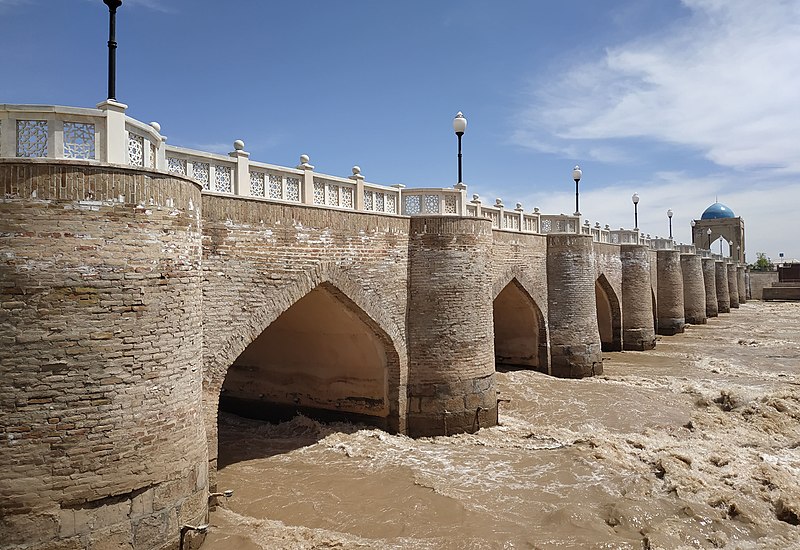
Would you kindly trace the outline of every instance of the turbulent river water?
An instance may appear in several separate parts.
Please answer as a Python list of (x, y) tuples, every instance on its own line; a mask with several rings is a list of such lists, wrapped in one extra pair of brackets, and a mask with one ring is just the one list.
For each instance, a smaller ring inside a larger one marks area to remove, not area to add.
[(524, 370), (497, 374), (502, 397), (512, 401), (501, 405), (500, 425), (469, 435), (415, 439), (349, 424), (323, 424), (301, 417), (277, 425), (221, 414), (219, 489), (235, 489), (210, 516), (211, 530), (201, 550), (235, 550), (336, 548), (415, 549), (677, 549), (681, 548), (800, 549), (800, 303), (749, 303), (704, 325), (687, 327), (685, 334), (660, 338), (655, 351), (604, 353), (604, 376), (580, 380), (563, 380)]

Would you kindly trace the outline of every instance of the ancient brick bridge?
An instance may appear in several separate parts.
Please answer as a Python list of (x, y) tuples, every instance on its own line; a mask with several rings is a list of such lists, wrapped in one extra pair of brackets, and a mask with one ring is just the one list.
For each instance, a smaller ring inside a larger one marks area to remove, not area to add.
[[(0, 447), (0, 548), (172, 548), (192, 533), (188, 527), (204, 522), (216, 468), (216, 419), (220, 407), (251, 415), (270, 415), (302, 411), (363, 421), (412, 436), (453, 434), (497, 423), (496, 366), (531, 368), (557, 377), (585, 377), (603, 372), (601, 350), (644, 350), (655, 346), (655, 333), (674, 334), (744, 300), (744, 269), (731, 261), (674, 249), (655, 249), (652, 242), (611, 242), (611, 232), (585, 231), (579, 222), (525, 232), (526, 214), (512, 210), (519, 223), (497, 227), (508, 213), (501, 206), (465, 205), (463, 188), (449, 213), (447, 193), (397, 191), (397, 212), (387, 211), (391, 189), (366, 188), (362, 179), (326, 180), (322, 204), (215, 190), (201, 179), (160, 167), (155, 146), (150, 152), (153, 164), (90, 159), (0, 157), (0, 334), (2, 443)], [(280, 180), (284, 193), (297, 179), (301, 196), (319, 187), (306, 157), (297, 169), (286, 169)], [(439, 212), (402, 213), (403, 195), (438, 204)], [(356, 205), (327, 204), (334, 183), (339, 201), (352, 183)], [(364, 207), (380, 193), (384, 193), (382, 212)], [(180, 150), (165, 150), (160, 159), (182, 159)], [(265, 182), (278, 170), (265, 164)], [(242, 163), (241, 147), (230, 157)], [(0, 144), (9, 125), (2, 120)]]

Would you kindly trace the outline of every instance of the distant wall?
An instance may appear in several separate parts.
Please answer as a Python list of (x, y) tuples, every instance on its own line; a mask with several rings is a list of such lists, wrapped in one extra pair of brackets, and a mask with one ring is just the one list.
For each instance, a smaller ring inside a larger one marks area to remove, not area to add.
[(750, 283), (750, 299), (761, 300), (762, 298), (762, 289), (767, 286), (769, 286), (774, 282), (778, 282), (778, 275), (777, 271), (763, 272), (751, 271), (749, 275)]

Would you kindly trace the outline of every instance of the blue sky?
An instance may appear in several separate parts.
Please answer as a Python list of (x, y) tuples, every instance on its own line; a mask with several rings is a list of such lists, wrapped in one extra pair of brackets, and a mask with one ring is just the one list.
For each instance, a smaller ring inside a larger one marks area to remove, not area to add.
[[(450, 123), (458, 110), (470, 120), (463, 143), (465, 183), (487, 203), (497, 198), (549, 213), (571, 213), (574, 207), (573, 164), (582, 166), (581, 211), (588, 219), (615, 227), (633, 227), (632, 193), (639, 192), (639, 228), (654, 235), (668, 234), (666, 210), (672, 207), (675, 239), (690, 242), (689, 223), (717, 198), (746, 220), (748, 261), (754, 261), (757, 251), (800, 259), (800, 4), (797, 0), (758, 2), (747, 0), (437, 0), (322, 0), (293, 2), (185, 0), (125, 0), (118, 13), (118, 100), (129, 105), (128, 114), (143, 121), (158, 121), (172, 144), (226, 153), (235, 139), (243, 139), (252, 159), (292, 167), (305, 152), (319, 172), (347, 176), (355, 163), (370, 182), (447, 188), (456, 181), (456, 140)], [(100, 0), (0, 0), (2, 71), (0, 103), (32, 103), (93, 106), (106, 96), (107, 10)]]

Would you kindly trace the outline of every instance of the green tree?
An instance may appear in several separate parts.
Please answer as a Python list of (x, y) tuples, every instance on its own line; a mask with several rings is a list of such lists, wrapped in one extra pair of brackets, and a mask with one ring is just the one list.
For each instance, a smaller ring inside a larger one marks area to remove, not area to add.
[(757, 252), (757, 261), (750, 266), (752, 270), (763, 271), (768, 271), (773, 269), (773, 265), (770, 259), (762, 252)]

